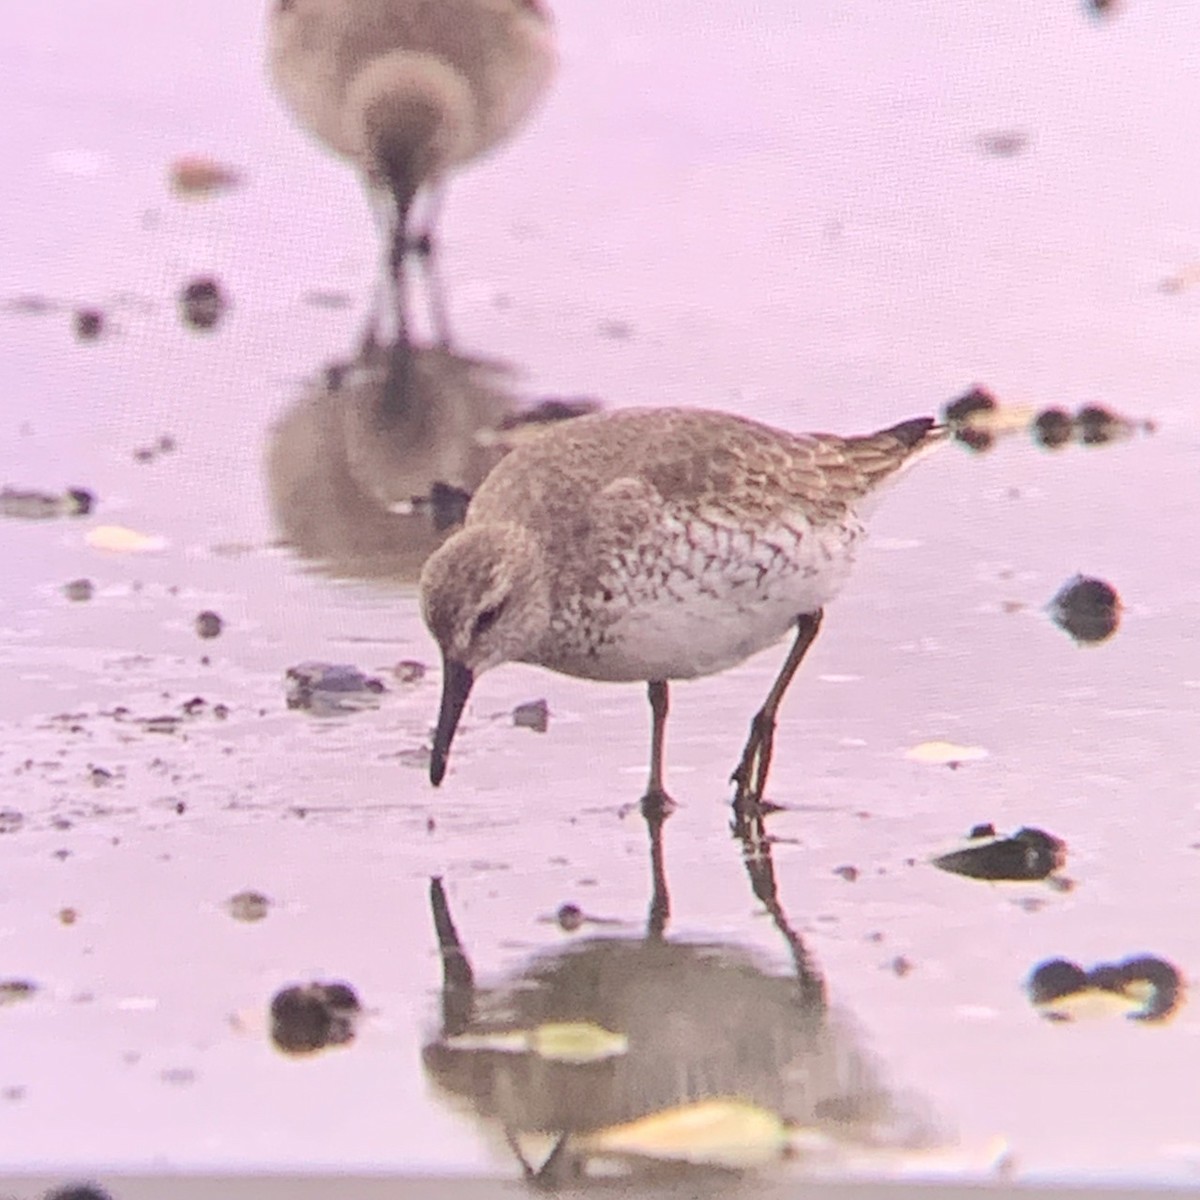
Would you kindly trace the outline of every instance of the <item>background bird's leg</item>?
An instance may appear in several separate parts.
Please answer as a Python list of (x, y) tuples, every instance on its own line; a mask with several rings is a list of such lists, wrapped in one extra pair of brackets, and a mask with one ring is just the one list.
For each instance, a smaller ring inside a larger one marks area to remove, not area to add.
[(412, 359), (409, 332), (405, 262), (408, 250), (408, 232), (411, 210), (416, 188), (411, 171), (398, 166), (389, 177), (389, 186), (394, 202), (387, 267), (391, 291), (391, 307), (395, 325), (395, 335), (390, 344), (388, 367), (384, 382), (382, 403), (384, 412), (399, 413), (404, 409), (408, 396), (408, 384)]
[(796, 638), (764, 703), (752, 721), (750, 733), (741, 759), (731, 778), (736, 786), (734, 809), (739, 816), (760, 812), (771, 759), (777, 710), (788, 687), (820, 627), (823, 613), (818, 609), (815, 613), (801, 615), (796, 621), (797, 631)]
[(437, 226), (444, 200), (444, 184), (437, 179), (425, 189), (424, 215), (418, 231), (409, 247), (418, 254), (424, 276), (429, 306), (430, 320), (435, 339), (442, 348), (449, 348), (452, 342), (446, 294), (440, 267), (437, 234)]
[(651, 754), (650, 774), (647, 791), (642, 800), (642, 812), (648, 818), (668, 815), (675, 806), (663, 787), (663, 759), (666, 721), (669, 709), (668, 683), (664, 681), (649, 681), (647, 689), (652, 715)]

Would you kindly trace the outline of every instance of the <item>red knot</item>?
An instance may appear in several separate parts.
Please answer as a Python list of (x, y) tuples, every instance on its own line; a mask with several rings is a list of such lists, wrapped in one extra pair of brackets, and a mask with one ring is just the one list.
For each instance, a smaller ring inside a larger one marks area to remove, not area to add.
[[(268, 61), (273, 82), (298, 121), (330, 149), (354, 163), (363, 175), (371, 203), (386, 236), (386, 280), (392, 291), (393, 317), (401, 331), (405, 327), (404, 259), (409, 249), (419, 249), (429, 274), (433, 323), (443, 343), (448, 340), (448, 324), (431, 259), (439, 196), (447, 175), (511, 137), (531, 114), (548, 89), (557, 64), (552, 19), (542, 0), (285, 0), (273, 0), (270, 18)], [(415, 237), (411, 211), (421, 190), (428, 192), (428, 210)], [(383, 311), (380, 295), (368, 326), (367, 339), (375, 339)]]
[(733, 777), (738, 812), (761, 812), (778, 706), (820, 626), (824, 607), (839, 593), (851, 570), (866, 511), (881, 485), (945, 439), (947, 430), (930, 418), (916, 418), (866, 436), (796, 435), (722, 412), (664, 408), (623, 410), (586, 416), (549, 429), (519, 446), (498, 464), (474, 495), (463, 528), (428, 559), (420, 579), (423, 616), (443, 655), (443, 686), (429, 777), (438, 786), (465, 703), (479, 674), (507, 661), (525, 662), (595, 681), (646, 681), (652, 714), (651, 767), (645, 802), (664, 803), (663, 754), (669, 682), (721, 672), (795, 632), (793, 645), (758, 714)]

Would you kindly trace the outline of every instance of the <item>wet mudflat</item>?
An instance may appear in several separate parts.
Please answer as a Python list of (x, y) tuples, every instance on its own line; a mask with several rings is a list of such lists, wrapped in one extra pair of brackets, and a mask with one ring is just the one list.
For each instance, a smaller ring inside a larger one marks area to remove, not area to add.
[[(325, 366), (351, 355), (378, 252), (356, 181), (294, 131), (262, 81), (260, 13), (228, 2), (147, 24), (142, 4), (124, 0), (101, 16), (82, 4), (35, 14), (27, 43), (3, 51), (21, 170), (4, 177), (2, 485), (96, 495), (89, 513), (0, 519), (6, 568), (0, 624), (0, 800), (1, 1168), (333, 1169), (520, 1175), (500, 1122), (526, 1119), (511, 1090), (541, 1072), (616, 1070), (646, 1035), (589, 1012), (523, 1014), (504, 1029), (449, 1023), (428, 881), (439, 876), (481, 998), (530, 975), (561, 980), (552, 956), (579, 946), (669, 989), (675, 969), (698, 996), (727, 967), (749, 998), (737, 1019), (769, 1021), (782, 979), (814, 980), (849, 1058), (782, 1038), (763, 1071), (869, 1060), (869, 1090), (946, 1146), (941, 1158), (847, 1143), (815, 1153), (752, 1114), (721, 1112), (734, 1141), (793, 1146), (793, 1171), (1007, 1173), (1016, 1178), (1193, 1180), (1200, 1161), (1193, 1111), (1200, 1022), (1185, 993), (1200, 960), (1194, 911), (1200, 832), (1192, 738), (1200, 705), (1199, 587), (1187, 553), (1198, 464), (1195, 165), (1185, 113), (1200, 99), (1187, 54), (1190, 13), (1131, 3), (1100, 21), (1082, 7), (890, 4), (853, 18), (833, 4), (740, 20), (713, 3), (666, 15), (632, 3), (560, 14), (564, 67), (551, 102), (523, 138), (454, 186), (444, 220), (445, 264), (459, 354), (512, 364), (499, 385), (528, 402), (549, 396), (719, 406), (796, 429), (865, 430), (937, 409), (977, 383), (1030, 412), (1098, 403), (1156, 422), (1156, 434), (1048, 451), (1022, 431), (978, 454), (954, 445), (914, 470), (882, 503), (860, 561), (784, 707), (771, 783), (771, 892), (728, 827), (728, 774), (782, 651), (673, 691), (667, 785), (680, 804), (652, 846), (636, 804), (645, 780), (649, 723), (642, 688), (588, 684), (513, 666), (480, 681), (440, 792), (425, 778), (438, 668), (409, 583), (361, 582), (278, 544), (285, 497), (312, 496), (303, 528), (333, 523), (320, 554), (423, 487), (361, 453), (353, 493), (320, 476), (326, 457), (281, 489), (284, 439), (322, 399), (348, 413), (356, 382), (326, 394)], [(1093, 1021), (1048, 1021), (1029, 1001), (1030, 973), (1049, 959), (1093, 967), (1148, 955), (1173, 963), (1186, 986), (1167, 1020), (1139, 1020), (1137, 1005)], [(1066, 844), (1065, 886), (958, 878), (929, 863), (983, 824), (1045, 830)], [(272, 1042), (271, 1000), (284, 986), (344, 982), (362, 1003), (350, 1037), (297, 1057)], [(345, 711), (288, 706), (288, 669), (318, 661), (352, 665), (385, 688)], [(1106, 640), (1078, 645), (1046, 607), (1080, 573), (1117, 589), (1121, 622)], [(485, 1053), (511, 1096), (481, 1119), (438, 1055)], [(172, 190), (171, 162), (200, 153), (238, 168), (242, 185), (202, 201)], [(583, 1153), (670, 1140), (609, 1101)], [(795, 1099), (759, 1075), (723, 1083), (771, 1115)], [(229, 303), (208, 326), (181, 313), (180, 297), (212, 301), (211, 279)], [(545, 700), (546, 720), (513, 721), (516, 706)], [(817, 1127), (846, 1108), (784, 1112)], [(719, 1040), (704, 1015), (690, 1044)]]

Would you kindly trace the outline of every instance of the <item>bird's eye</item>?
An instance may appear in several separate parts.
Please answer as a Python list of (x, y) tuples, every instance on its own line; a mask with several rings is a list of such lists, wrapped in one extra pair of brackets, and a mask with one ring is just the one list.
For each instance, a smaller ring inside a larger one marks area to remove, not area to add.
[(504, 608), (504, 603), (500, 603), (481, 612), (475, 620), (472, 632), (472, 636), (476, 638), (485, 634), (495, 625)]

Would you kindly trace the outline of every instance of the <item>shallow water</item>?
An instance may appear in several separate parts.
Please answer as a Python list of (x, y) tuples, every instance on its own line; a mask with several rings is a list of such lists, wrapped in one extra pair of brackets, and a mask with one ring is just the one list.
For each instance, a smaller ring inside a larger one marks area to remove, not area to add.
[[(515, 393), (720, 406), (795, 428), (861, 431), (935, 409), (978, 381), (1008, 402), (1073, 407), (1095, 401), (1158, 423), (1157, 435), (1047, 454), (1019, 436), (980, 456), (955, 447), (924, 463), (886, 498), (851, 584), (834, 606), (783, 710), (770, 794), (788, 808), (769, 819), (780, 902), (856, 1038), (894, 1089), (959, 1137), (965, 1171), (990, 1171), (999, 1137), (1016, 1178), (1195, 1180), (1200, 1018), (1187, 1002), (1168, 1023), (1048, 1024), (1027, 1003), (1022, 982), (1043, 958), (1100, 963), (1154, 952), (1196, 978), (1197, 771), (1191, 749), (1200, 699), (1200, 587), (1189, 550), (1200, 435), (1195, 409), (1197, 289), (1161, 287), (1200, 258), (1196, 160), (1188, 114), (1200, 104), (1190, 3), (1126, 4), (1112, 21), (1088, 19), (1082, 5), (844, 4), (655, 7), (611, 0), (601, 9), (560, 3), (564, 69), (549, 106), (520, 141), (455, 184), (442, 227), (452, 310), (462, 351), (515, 365)], [(264, 468), (274, 425), (355, 341), (375, 264), (374, 233), (353, 174), (297, 134), (262, 80), (260, 7), (223, 0), (169, 14), (135, 0), (31, 8), (0, 46), (15, 165), (1, 180), (0, 301), (46, 297), (48, 311), (2, 308), (0, 483), (51, 490), (86, 485), (100, 500), (87, 518), (0, 522), (3, 807), (24, 819), (0, 837), (0, 977), (35, 981), (33, 997), (0, 1008), (0, 1169), (366, 1169), (516, 1175), (504, 1143), (433, 1089), (421, 1053), (439, 1035), (441, 970), (427, 896), (429, 877), (443, 876), (463, 945), (488, 987), (574, 940), (548, 919), (568, 900), (640, 940), (653, 891), (644, 824), (627, 810), (644, 787), (649, 723), (643, 693), (509, 666), (479, 683), (442, 790), (428, 788), (422, 752), (437, 703), (437, 672), (403, 686), (389, 676), (397, 659), (435, 660), (410, 588), (334, 578), (277, 544)], [(793, 951), (752, 893), (728, 820), (726, 778), (782, 653), (774, 650), (727, 674), (673, 689), (667, 784), (681, 805), (662, 830), (673, 939), (732, 946), (788, 973)], [(938, 873), (926, 859), (985, 820), (1006, 831), (1033, 824), (1067, 840), (1072, 891), (993, 885)], [(270, 1046), (265, 1008), (286, 982), (350, 980), (368, 1009), (353, 1045), (291, 1060)], [(307, 658), (352, 663), (389, 684), (379, 708), (327, 720), (285, 708), (284, 671)], [(1043, 606), (1079, 570), (1116, 585), (1126, 608), (1112, 640), (1082, 649), (1052, 624)], [(202, 203), (169, 192), (168, 162), (202, 152), (245, 171), (245, 186)], [(195, 274), (214, 274), (233, 303), (207, 335), (180, 324), (175, 294)], [(167, 539), (161, 551), (125, 555), (88, 546), (87, 531), (114, 523)], [(956, 770), (906, 760), (907, 749), (938, 738), (989, 752)], [(240, 924), (222, 906), (248, 886), (274, 901), (264, 922)], [(111, 331), (93, 343), (72, 336), (71, 308), (101, 306)], [(551, 711), (545, 735), (511, 726), (512, 707), (542, 697)], [(994, 130), (1025, 133), (1023, 153), (989, 156), (976, 139)], [(169, 733), (143, 724), (199, 695), (209, 703)], [(192, 621), (205, 608), (226, 619), (220, 638), (199, 641)], [(97, 585), (91, 601), (69, 602), (58, 589), (81, 576)], [(147, 463), (132, 454), (165, 433), (179, 446)]]

